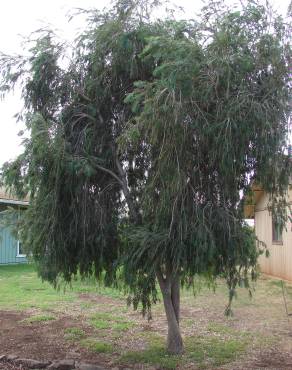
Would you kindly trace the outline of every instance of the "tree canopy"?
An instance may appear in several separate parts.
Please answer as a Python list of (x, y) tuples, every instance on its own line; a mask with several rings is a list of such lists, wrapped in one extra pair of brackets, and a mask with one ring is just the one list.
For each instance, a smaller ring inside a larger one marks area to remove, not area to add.
[(226, 279), (232, 299), (236, 285), (243, 284), (249, 288), (249, 280), (257, 277), (257, 258), (260, 252), (254, 233), (245, 225), (241, 197), (248, 192), (254, 177), (271, 195), (271, 205), (285, 216), (285, 195), (288, 185), (291, 163), (285, 154), (288, 142), (291, 86), (289, 72), (291, 65), (291, 50), (288, 37), (289, 25), (268, 7), (255, 0), (245, 2), (237, 9), (228, 8), (223, 1), (210, 1), (198, 18), (191, 20), (176, 20), (171, 13), (158, 19), (151, 16), (151, 12), (159, 3), (140, 0), (119, 0), (108, 10), (88, 12), (88, 27), (77, 39), (69, 57), (67, 47), (50, 31), (42, 31), (24, 56), (0, 56), (1, 90), (3, 94), (21, 84), (24, 107), (18, 118), (23, 120), (30, 135), (24, 142), (24, 152), (15, 160), (3, 166), (3, 178), (6, 185), (19, 195), (30, 194), (30, 206), (22, 222), (21, 233), (24, 244), (32, 253), (41, 277), (57, 285), (60, 278), (68, 282), (78, 273), (84, 276), (93, 274), (108, 285), (122, 281), (135, 308), (141, 304), (143, 313), (150, 313), (152, 304), (157, 301), (158, 286), (162, 292), (169, 329), (168, 348), (171, 353), (181, 353), (183, 349), (179, 328), (179, 286), (184, 285), (191, 287), (199, 273), (211, 281), (220, 275)]

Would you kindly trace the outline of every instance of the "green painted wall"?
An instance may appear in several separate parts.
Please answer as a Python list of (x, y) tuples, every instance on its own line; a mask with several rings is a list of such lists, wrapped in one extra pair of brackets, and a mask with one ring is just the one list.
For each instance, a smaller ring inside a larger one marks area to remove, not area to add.
[[(0, 223), (0, 264), (9, 264), (26, 263), (27, 259), (24, 257), (17, 257), (17, 246), (18, 242), (12, 232), (11, 227), (5, 226), (5, 227)], [(1, 221), (2, 216), (0, 214), (0, 221)]]

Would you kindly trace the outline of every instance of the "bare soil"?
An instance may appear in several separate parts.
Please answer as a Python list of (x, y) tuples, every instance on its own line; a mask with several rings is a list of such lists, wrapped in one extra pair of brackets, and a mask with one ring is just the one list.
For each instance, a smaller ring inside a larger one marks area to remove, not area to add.
[[(44, 361), (46, 360), (50, 361), (68, 358), (90, 363), (97, 364), (106, 368), (118, 367), (116, 365), (110, 364), (107, 358), (102, 354), (97, 354), (86, 350), (65, 340), (62, 334), (66, 328), (80, 326), (80, 322), (71, 317), (65, 316), (61, 317), (57, 320), (45, 322), (46, 323), (38, 322), (28, 325), (21, 321), (29, 316), (22, 312), (0, 311), (0, 343), (1, 353), (6, 354), (12, 354), (21, 357)], [(221, 369), (243, 370), (247, 369), (254, 370), (258, 369), (263, 370), (292, 370), (291, 335), (290, 330), (281, 333), (288, 339), (286, 346), (282, 344), (262, 351), (257, 350), (247, 358), (239, 360), (241, 363), (223, 366)], [(0, 370), (23, 370), (23, 367), (14, 365), (7, 362), (0, 362)], [(149, 327), (146, 323), (144, 330), (154, 330), (153, 326)], [(81, 327), (89, 334), (90, 329), (85, 326)], [(113, 303), (109, 298), (103, 297), (107, 303)], [(143, 369), (143, 365), (133, 367)], [(96, 301), (96, 296), (91, 298)], [(86, 299), (91, 299), (87, 295)]]
[[(22, 321), (29, 316), (22, 312), (0, 311), (0, 343), (1, 353), (7, 355), (15, 355), (22, 358), (28, 358), (43, 361), (49, 361), (67, 359), (73, 359), (79, 361), (97, 364), (101, 364), (105, 367), (110, 367), (102, 354), (97, 354), (76, 346), (71, 342), (66, 341), (63, 334), (65, 329), (71, 327), (76, 327), (80, 326), (78, 321), (73, 318), (65, 316), (60, 317), (56, 320), (26, 324)], [(22, 369), (22, 367), (13, 366), (7, 363), (3, 365), (0, 361), (0, 369), (11, 369), (15, 370)], [(89, 328), (82, 328), (88, 330)]]
[[(252, 333), (258, 337), (258, 344), (251, 343), (247, 352), (236, 361), (216, 368), (218, 370), (292, 370), (292, 319), (288, 321), (279, 290), (275, 293), (272, 288), (269, 294), (266, 281), (263, 289), (259, 283), (259, 288), (252, 301), (248, 304), (244, 299), (234, 304), (234, 317), (226, 319), (223, 314), (226, 301), (222, 299), (223, 294), (204, 294), (195, 298), (183, 297), (182, 304), (182, 331), (184, 336), (197, 334), (203, 336), (209, 323), (221, 323), (241, 332)], [(34, 311), (0, 311), (0, 354), (11, 355), (43, 361), (61, 360), (66, 358), (95, 364), (108, 369), (155, 369), (155, 367), (141, 364), (137, 365), (118, 366), (115, 360), (118, 358), (118, 354), (96, 353), (80, 346), (78, 342), (66, 340), (64, 333), (67, 328), (80, 328), (86, 333), (86, 337), (94, 336), (97, 330), (88, 325), (88, 309), (85, 316), (85, 309), (82, 304), (94, 304), (92, 309), (110, 313), (112, 309), (119, 310), (125, 310), (125, 301), (93, 293), (81, 293), (78, 298), (81, 303), (65, 308), (59, 307), (52, 311), (57, 320), (28, 323), (22, 320), (33, 315)], [(162, 307), (158, 306), (154, 311), (154, 321), (148, 322), (138, 314), (130, 310), (126, 315), (138, 324), (138, 331), (143, 332), (149, 331), (165, 335), (167, 329)], [(126, 332), (118, 344), (127, 350), (143, 349), (143, 341), (131, 336), (131, 332)], [(21, 370), (24, 368), (0, 361), (0, 370)], [(188, 365), (179, 369), (196, 369), (196, 365)]]
[(5, 361), (1, 362), (0, 363), (0, 370), (23, 370), (25, 369), (21, 366), (13, 365), (15, 364)]

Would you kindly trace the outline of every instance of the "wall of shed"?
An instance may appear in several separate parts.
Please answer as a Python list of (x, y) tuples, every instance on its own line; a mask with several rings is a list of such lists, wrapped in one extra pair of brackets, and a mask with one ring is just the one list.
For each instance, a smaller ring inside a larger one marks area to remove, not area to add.
[[(272, 217), (267, 209), (268, 201), (268, 195), (264, 194), (256, 206), (255, 215), (255, 231), (258, 239), (266, 243), (270, 255), (267, 259), (264, 255), (259, 258), (260, 267), (262, 272), (272, 275), (276, 277), (292, 281), (292, 238), (291, 223), (289, 220), (286, 226), (287, 230), (283, 230), (283, 245), (273, 244), (272, 237)], [(289, 197), (292, 201), (292, 193), (290, 190)]]
[(17, 239), (13, 234), (12, 230), (12, 226), (2, 226), (4, 225), (3, 220), (3, 215), (0, 214), (0, 265), (3, 264), (11, 264), (26, 263), (27, 259), (24, 257), (17, 257)]

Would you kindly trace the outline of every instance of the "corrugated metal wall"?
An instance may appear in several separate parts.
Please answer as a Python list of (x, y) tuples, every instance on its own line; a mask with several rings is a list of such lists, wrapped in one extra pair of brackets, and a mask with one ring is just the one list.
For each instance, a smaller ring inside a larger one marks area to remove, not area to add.
[[(292, 281), (292, 238), (291, 223), (289, 220), (286, 226), (288, 230), (283, 230), (283, 244), (277, 244), (272, 242), (272, 219), (271, 215), (267, 209), (268, 199), (268, 195), (265, 194), (256, 206), (255, 219), (255, 232), (259, 239), (266, 243), (270, 255), (269, 257), (261, 256), (259, 260), (261, 271), (268, 274), (284, 279)], [(291, 196), (291, 191), (289, 195)]]
[[(17, 240), (15, 237), (12, 232), (11, 227), (6, 226), (4, 227), (0, 222), (0, 264), (9, 264), (26, 263), (28, 260), (24, 257), (17, 257)], [(4, 218), (0, 216), (0, 221)]]

